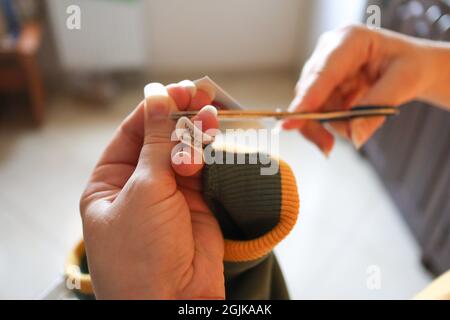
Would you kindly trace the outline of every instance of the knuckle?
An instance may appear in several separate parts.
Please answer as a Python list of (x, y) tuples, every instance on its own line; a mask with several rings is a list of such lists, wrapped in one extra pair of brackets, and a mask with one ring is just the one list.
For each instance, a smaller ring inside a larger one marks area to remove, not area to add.
[(339, 32), (344, 35), (344, 37), (352, 39), (357, 38), (358, 38), (365, 35), (370, 30), (361, 24), (349, 24), (344, 26), (339, 29)]
[(87, 189), (85, 189), (82, 194), (79, 200), (79, 208), (80, 214), (82, 218), (85, 216), (86, 208), (87, 208), (89, 203)]
[(323, 33), (319, 36), (318, 43), (320, 45), (325, 43), (333, 36), (334, 32), (334, 31), (328, 31)]
[(84, 221), (87, 215), (88, 209), (91, 204), (92, 204), (94, 195), (93, 191), (88, 185), (83, 192), (79, 200), (79, 207), (80, 215), (83, 221)]

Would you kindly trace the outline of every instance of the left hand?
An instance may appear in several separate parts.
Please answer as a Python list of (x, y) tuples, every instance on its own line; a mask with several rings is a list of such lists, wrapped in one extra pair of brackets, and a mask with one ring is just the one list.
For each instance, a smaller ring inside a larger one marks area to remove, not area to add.
[[(225, 299), (223, 268), (224, 245), (220, 228), (214, 216), (203, 201), (200, 174), (203, 164), (172, 164), (171, 152), (175, 144), (171, 139), (171, 134), (174, 129), (174, 122), (168, 118), (169, 113), (178, 110), (197, 109), (211, 103), (211, 96), (188, 81), (173, 85), (151, 84), (149, 94), (119, 127), (115, 135), (98, 162), (80, 201), (81, 214), (83, 222), (84, 237), (90, 272), (96, 297), (100, 299)], [(195, 120), (202, 121), (203, 130), (217, 127), (218, 123), (215, 113), (202, 109)], [(187, 154), (175, 154), (176, 158)]]

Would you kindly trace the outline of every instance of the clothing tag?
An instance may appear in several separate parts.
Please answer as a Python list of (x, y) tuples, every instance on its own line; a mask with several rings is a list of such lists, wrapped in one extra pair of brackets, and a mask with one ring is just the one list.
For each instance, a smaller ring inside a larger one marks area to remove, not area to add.
[(214, 136), (205, 133), (192, 122), (189, 118), (185, 117), (181, 117), (176, 124), (176, 135), (179, 140), (193, 147), (201, 147), (209, 144), (214, 142)]
[(222, 106), (227, 109), (240, 110), (244, 109), (243, 106), (228, 93), (210, 78), (207, 76), (199, 79), (194, 81), (194, 82), (198, 88), (202, 88), (203, 86), (208, 87), (207, 92), (210, 88), (215, 90), (215, 95), (214, 102), (216, 102)]

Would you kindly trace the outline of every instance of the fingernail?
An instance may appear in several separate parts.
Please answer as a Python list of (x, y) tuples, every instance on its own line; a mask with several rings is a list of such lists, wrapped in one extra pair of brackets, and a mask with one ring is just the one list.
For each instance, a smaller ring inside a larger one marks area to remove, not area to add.
[(282, 125), (283, 129), (288, 130), (297, 129), (301, 129), (304, 127), (307, 122), (307, 121), (304, 120), (291, 119), (287, 120), (284, 120), (283, 124)]
[(353, 134), (352, 138), (352, 142), (355, 148), (358, 150), (364, 145), (366, 141), (364, 140), (366, 139), (355, 137)]
[(347, 126), (346, 133), (346, 135), (347, 139), (351, 139), (352, 135), (352, 130), (350, 126)]
[(191, 162), (191, 156), (188, 152), (184, 151), (183, 151), (176, 153), (172, 158), (172, 162), (176, 165), (186, 164), (190, 164)]
[(369, 137), (363, 133), (363, 130), (359, 129), (359, 125), (357, 125), (355, 124), (351, 131), (351, 138), (352, 142), (355, 147), (355, 148), (359, 150), (367, 141)]
[(350, 136), (348, 128), (343, 126), (338, 125), (338, 123), (336, 123), (332, 128), (335, 133), (339, 136), (345, 139), (350, 139), (351, 136)]
[(152, 97), (160, 97), (166, 99), (168, 98), (168, 94), (167, 91), (163, 85), (159, 83), (148, 83), (144, 88), (144, 94), (145, 98)]
[(169, 98), (166, 88), (162, 84), (158, 83), (149, 83), (144, 88), (144, 92), (146, 107), (148, 108), (148, 112), (153, 116), (162, 117), (168, 115), (169, 110), (168, 106)]
[(188, 80), (185, 80), (181, 81), (177, 84), (187, 89), (189, 92), (191, 96), (192, 97), (196, 95), (197, 89), (196, 85), (192, 81)]
[(212, 113), (216, 118), (218, 116), (218, 112), (216, 108), (214, 106), (210, 105), (207, 105), (203, 107), (199, 112), (199, 113), (204, 112), (208, 112)]
[(329, 158), (332, 151), (334, 147), (335, 141), (335, 139), (330, 139), (332, 140), (327, 140), (321, 147), (323, 154), (327, 157), (325, 158)]
[(177, 137), (180, 141), (183, 140), (183, 134), (189, 134), (191, 138), (191, 143), (187, 143), (194, 147), (196, 143), (200, 142), (200, 144), (204, 145), (212, 143), (215, 137), (203, 132), (201, 127), (197, 126), (196, 120), (191, 121), (188, 117), (181, 117), (176, 124), (176, 132)]
[(293, 122), (289, 120), (286, 120), (282, 122), (282, 128), (286, 130), (290, 130), (293, 129)]
[(330, 146), (332, 147), (328, 146), (321, 147), (321, 150), (323, 154), (326, 158), (329, 158), (333, 147), (333, 145)]

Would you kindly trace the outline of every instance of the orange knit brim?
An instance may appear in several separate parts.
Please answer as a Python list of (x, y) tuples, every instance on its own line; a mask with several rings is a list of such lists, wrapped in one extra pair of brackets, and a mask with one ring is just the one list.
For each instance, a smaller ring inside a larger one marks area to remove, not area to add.
[(65, 275), (66, 281), (70, 282), (74, 289), (78, 291), (83, 294), (89, 295), (93, 295), (93, 289), (90, 275), (81, 272), (80, 267), (82, 259), (85, 254), (84, 240), (80, 240), (78, 244), (74, 248), (67, 258), (65, 265)]
[(224, 261), (233, 262), (243, 262), (257, 259), (266, 255), (291, 232), (296, 223), (299, 211), (299, 198), (295, 178), (291, 169), (284, 161), (279, 160), (282, 199), (281, 200), (280, 221), (271, 231), (257, 238), (250, 240), (233, 240), (225, 239)]

